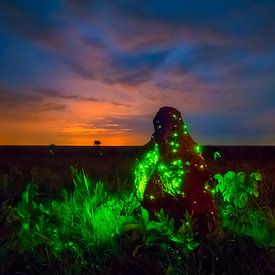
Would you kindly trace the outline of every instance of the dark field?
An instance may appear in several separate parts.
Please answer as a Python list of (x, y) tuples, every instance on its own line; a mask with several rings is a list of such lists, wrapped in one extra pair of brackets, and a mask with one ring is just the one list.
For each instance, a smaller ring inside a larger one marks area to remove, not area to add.
[[(52, 156), (48, 146), (0, 146), (0, 183), (1, 197), (2, 201), (10, 197), (11, 194), (16, 197), (22, 193), (24, 185), (32, 181), (39, 186), (40, 194), (43, 196), (52, 195), (50, 196), (58, 195), (63, 188), (72, 189), (72, 185), (71, 166), (75, 166), (80, 169), (84, 169), (92, 181), (102, 180), (109, 190), (131, 189), (133, 180), (133, 169), (135, 164), (135, 160), (145, 151), (145, 147), (91, 147), (77, 146), (73, 147), (65, 146), (57, 146)], [(223, 173), (229, 170), (249, 172), (256, 171), (260, 172), (263, 176), (263, 180), (270, 188), (274, 190), (275, 182), (275, 147), (269, 146), (205, 146), (203, 149), (203, 154), (206, 159), (211, 174), (219, 173)], [(215, 161), (213, 156), (215, 151), (219, 151), (222, 157)]]
[[(146, 147), (75, 147), (57, 146), (52, 153), (49, 146), (0, 146), (0, 198), (1, 202), (0, 215), (0, 274), (164, 274), (275, 274), (275, 252), (274, 241), (264, 245), (257, 245), (251, 235), (239, 235), (234, 233), (234, 224), (231, 231), (218, 224), (216, 229), (204, 239), (195, 239), (200, 244), (196, 249), (192, 248), (188, 253), (179, 251), (178, 247), (182, 247), (170, 240), (174, 237), (162, 231), (162, 227), (166, 225), (165, 221), (160, 222), (161, 240), (157, 239), (157, 226), (152, 232), (148, 230), (142, 233), (134, 229), (117, 234), (115, 240), (118, 246), (100, 244), (101, 250), (88, 248), (89, 233), (83, 240), (76, 221), (71, 234), (64, 233), (63, 215), (70, 218), (70, 214), (58, 211), (58, 207), (70, 207), (70, 200), (56, 204), (56, 209), (49, 206), (53, 200), (62, 201), (62, 190), (65, 189), (72, 193), (74, 188), (71, 166), (84, 170), (94, 184), (101, 180), (109, 194), (106, 198), (114, 197), (122, 191), (132, 191), (134, 179), (133, 172), (137, 160), (146, 151)], [(237, 172), (243, 171), (247, 174), (258, 172), (263, 176), (258, 188), (260, 194), (256, 201), (253, 197), (247, 205), (247, 213), (264, 213), (266, 224), (262, 227), (259, 221), (253, 224), (254, 231), (267, 227), (271, 236), (275, 229), (275, 147), (269, 146), (204, 146), (203, 151), (211, 176), (217, 173), (224, 174), (230, 170)], [(22, 194), (29, 182), (38, 186), (39, 196), (33, 202), (24, 203)], [(245, 217), (246, 213), (238, 210), (242, 218), (236, 215), (236, 224), (247, 228), (251, 225)], [(83, 215), (81, 202), (75, 205), (77, 215)], [(58, 224), (56, 220), (51, 220), (53, 216), (62, 218), (55, 232), (54, 224)], [(26, 222), (39, 227), (22, 228)], [(221, 158), (213, 159), (216, 151), (220, 152)], [(141, 219), (141, 215), (133, 212), (136, 219)], [(54, 214), (45, 212), (48, 206)], [(59, 244), (61, 248), (58, 253), (54, 251)], [(222, 204), (220, 198), (215, 201)], [(60, 242), (53, 242), (54, 237)], [(154, 243), (147, 242), (153, 238)]]

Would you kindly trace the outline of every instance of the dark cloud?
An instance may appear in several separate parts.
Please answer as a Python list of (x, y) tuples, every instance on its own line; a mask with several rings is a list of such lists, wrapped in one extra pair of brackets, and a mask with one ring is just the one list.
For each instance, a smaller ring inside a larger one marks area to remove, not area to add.
[(38, 89), (33, 92), (39, 94), (38, 99), (40, 95), (40, 97), (44, 97), (60, 99), (71, 100), (83, 101), (92, 102), (107, 103), (117, 106), (131, 107), (131, 105), (126, 103), (109, 100), (103, 98), (89, 97), (77, 95), (72, 95), (74, 94), (68, 95), (61, 91), (45, 89)]
[(62, 103), (53, 101), (46, 100), (42, 94), (36, 93), (19, 88), (15, 90), (9, 89), (2, 85), (0, 88), (0, 107), (1, 111), (15, 113), (19, 112), (23, 110), (28, 113), (38, 113), (52, 111), (66, 111), (66, 105)]
[(55, 48), (64, 46), (64, 42), (62, 32), (63, 27), (62, 20), (60, 20), (58, 15), (60, 6), (58, 3), (60, 1), (47, 1), (47, 3), (42, 4), (38, 2), (34, 1), (27, 1), (5, 0), (1, 2), (1, 8), (0, 15), (2, 15), (1, 26), (0, 28), (4, 29), (8, 29), (16, 33), (25, 38), (42, 43), (47, 46)]
[(124, 131), (132, 131), (140, 133), (144, 133), (148, 134), (149, 132), (148, 138), (150, 138), (150, 133), (153, 133), (153, 129), (152, 120), (155, 114), (151, 113), (146, 113), (148, 114), (129, 115), (131, 116), (116, 117), (108, 118), (97, 119), (92, 123), (85, 126), (92, 129), (101, 128), (102, 128), (110, 130), (119, 130), (124, 129)]
[[(50, 0), (45, 2), (37, 1), (3, 0), (1, 4), (0, 15), (0, 57), (1, 61), (0, 80), (0, 106), (2, 113), (7, 110), (52, 111), (67, 112), (66, 104), (73, 101), (107, 103), (115, 109), (120, 106), (126, 107), (133, 111), (139, 108), (143, 111), (149, 108), (156, 109), (162, 104), (174, 104), (189, 112), (199, 112), (204, 119), (194, 119), (195, 126), (202, 125), (202, 133), (206, 136), (234, 139), (238, 136), (257, 136), (270, 134), (265, 126), (259, 125), (255, 128), (250, 122), (250, 118), (259, 116), (266, 110), (271, 112), (275, 106), (274, 89), (275, 2), (266, 0), (238, 1), (202, 1), (180, 0), (165, 1), (153, 0), (129, 1), (121, 0), (107, 1)], [(139, 113), (136, 117), (124, 116), (102, 123), (102, 128), (113, 130), (124, 129), (133, 129), (139, 133), (151, 134), (150, 116), (143, 117)], [(208, 119), (214, 122), (206, 129), (206, 123)], [(91, 87), (87, 85), (82, 83), (91, 83)], [(258, 129), (257, 134), (252, 134)]]

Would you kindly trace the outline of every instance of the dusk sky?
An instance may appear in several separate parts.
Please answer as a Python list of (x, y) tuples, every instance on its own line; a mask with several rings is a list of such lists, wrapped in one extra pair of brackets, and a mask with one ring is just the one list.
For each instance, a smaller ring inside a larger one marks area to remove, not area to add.
[(0, 145), (47, 145), (53, 143), (60, 145), (91, 145), (95, 139), (101, 140), (103, 145), (143, 145), (149, 140), (153, 131), (152, 119), (161, 106), (175, 106), (181, 113), (194, 139), (203, 145), (275, 145), (275, 1), (255, 0), (222, 1), (200, 0), (166, 0), (107, 0), (69, 0), (0, 0)]

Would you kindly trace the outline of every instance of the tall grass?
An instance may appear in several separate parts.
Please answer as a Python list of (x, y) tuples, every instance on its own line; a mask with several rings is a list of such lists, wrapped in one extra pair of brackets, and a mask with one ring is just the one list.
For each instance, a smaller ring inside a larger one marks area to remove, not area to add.
[[(180, 254), (187, 255), (199, 245), (193, 240), (192, 221), (191, 217), (187, 215), (183, 216), (183, 222), (181, 227), (176, 230), (173, 220), (166, 217), (163, 211), (157, 213), (155, 221), (149, 220), (149, 212), (142, 208), (139, 201), (134, 194), (128, 192), (115, 195), (110, 195), (106, 190), (102, 182), (92, 183), (83, 170), (72, 169), (74, 188), (73, 194), (63, 191), (61, 200), (38, 203), (38, 187), (33, 184), (28, 184), (17, 207), (17, 212), (21, 222), (18, 243), (24, 251), (34, 255), (42, 261), (51, 262), (67, 259), (74, 263), (70, 268), (71, 272), (78, 272), (85, 270), (96, 272), (107, 268), (115, 257), (119, 257), (123, 250), (131, 250), (130, 254), (135, 257), (144, 250), (161, 245), (163, 249), (167, 250), (171, 248), (180, 250)], [(65, 264), (61, 268), (67, 268)]]

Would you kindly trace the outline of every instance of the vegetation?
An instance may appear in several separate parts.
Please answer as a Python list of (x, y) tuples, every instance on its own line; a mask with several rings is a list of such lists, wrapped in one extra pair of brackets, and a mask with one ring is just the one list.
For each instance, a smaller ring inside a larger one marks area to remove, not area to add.
[(220, 223), (217, 224), (217, 228), (201, 240), (193, 229), (194, 221), (190, 213), (183, 213), (181, 225), (176, 227), (173, 221), (162, 210), (151, 220), (148, 211), (141, 206), (140, 201), (131, 191), (112, 192), (101, 182), (92, 182), (84, 171), (72, 167), (74, 190), (71, 192), (64, 190), (59, 198), (46, 199), (41, 195), (35, 181), (38, 177), (32, 177), (32, 181), (26, 185), (19, 201), (15, 204), (10, 200), (2, 203), (0, 211), (1, 230), (0, 235), (0, 274), (21, 272), (25, 273), (54, 274), (58, 273), (73, 274), (121, 274), (190, 274), (261, 274), (272, 270), (272, 254), (275, 244), (275, 234), (274, 209), (268, 201), (270, 190), (265, 184), (260, 173), (247, 173), (230, 171), (212, 176), (216, 183), (212, 190), (206, 184), (205, 189), (212, 193), (218, 206)]

